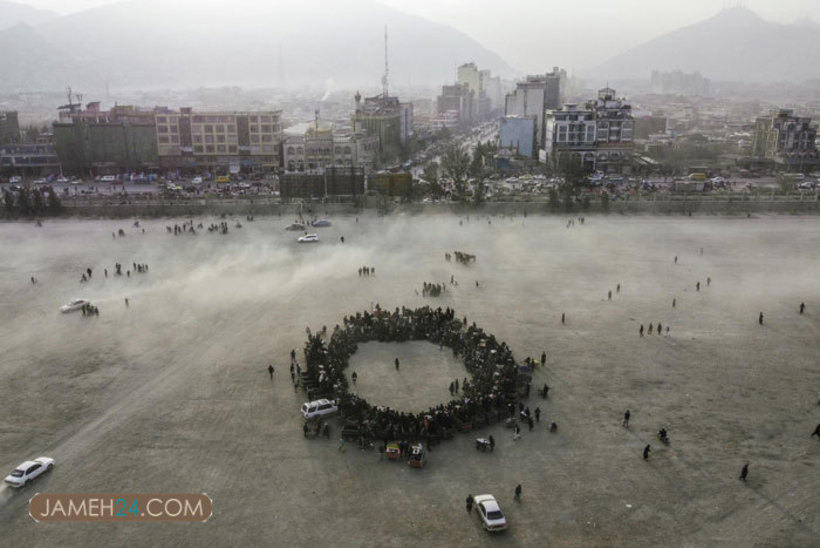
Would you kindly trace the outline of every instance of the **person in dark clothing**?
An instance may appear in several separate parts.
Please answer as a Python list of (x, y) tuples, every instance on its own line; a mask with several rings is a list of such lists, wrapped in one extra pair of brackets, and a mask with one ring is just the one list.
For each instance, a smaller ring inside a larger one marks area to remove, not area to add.
[(819, 440), (820, 438), (820, 424), (819, 422), (817, 426), (811, 435), (811, 437), (817, 436)]
[(631, 415), (629, 410), (626, 410), (622, 424), (623, 427), (628, 428), (629, 424), (630, 417)]
[(400, 364), (399, 361), (399, 360), (400, 359), (396, 358), (394, 364), (395, 362), (395, 368), (398, 372)]
[(488, 437), (490, 449), (491, 453), (494, 449), (495, 445), (495, 441), (493, 436), (491, 435)]
[(472, 495), (470, 494), (469, 493), (466, 499), (466, 509), (469, 514), (471, 512), (474, 500)]
[(646, 445), (643, 451), (643, 460), (648, 460), (651, 449), (651, 447), (650, 445)]
[(515, 489), (514, 493), (514, 497), (517, 502), (520, 502), (522, 493), (522, 488), (521, 484), (518, 484)]
[(534, 411), (535, 416), (536, 418), (536, 422), (540, 422), (540, 418), (541, 412), (540, 407), (536, 407)]
[(268, 367), (267, 369), (269, 373), (270, 378), (272, 381), (274, 371), (274, 367), (270, 363)]
[(799, 313), (802, 314), (804, 313), (805, 307), (805, 303), (803, 302), (801, 302), (799, 308)]
[(747, 481), (749, 463), (745, 463), (741, 471), (741, 473), (739, 479), (744, 482)]
[(763, 317), (764, 317), (762, 312), (760, 312), (759, 315), (759, 324), (762, 325), (763, 323)]
[(542, 369), (545, 365), (546, 359), (546, 353), (544, 352), (542, 352), (541, 359), (541, 363)]

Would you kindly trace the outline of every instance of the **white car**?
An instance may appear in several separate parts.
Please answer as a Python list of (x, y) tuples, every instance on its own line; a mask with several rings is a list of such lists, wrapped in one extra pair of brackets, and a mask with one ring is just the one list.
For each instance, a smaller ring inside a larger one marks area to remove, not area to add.
[(82, 309), (83, 306), (91, 304), (89, 300), (85, 299), (76, 299), (62, 306), (59, 310), (63, 313), (67, 313)]
[(320, 416), (336, 412), (338, 408), (334, 401), (326, 399), (321, 399), (310, 402), (306, 402), (302, 405), (301, 410), (304, 418), (308, 419), (313, 417)]
[(31, 461), (26, 461), (21, 464), (6, 477), (4, 481), (13, 487), (18, 488), (28, 484), (34, 479), (43, 473), (52, 469), (54, 465), (54, 459), (47, 457), (40, 457)]
[(507, 522), (494, 496), (489, 494), (479, 495), (474, 497), (474, 502), (477, 513), (481, 519), (484, 529), (491, 532), (498, 531), (503, 531), (507, 529)]
[(203, 183), (203, 180), (201, 176), (197, 176), (193, 178), (192, 183), (192, 184), (197, 185), (199, 185)]
[(318, 242), (319, 239), (318, 234), (312, 233), (314, 234), (307, 234), (298, 238), (298, 242), (301, 243), (309, 243)]

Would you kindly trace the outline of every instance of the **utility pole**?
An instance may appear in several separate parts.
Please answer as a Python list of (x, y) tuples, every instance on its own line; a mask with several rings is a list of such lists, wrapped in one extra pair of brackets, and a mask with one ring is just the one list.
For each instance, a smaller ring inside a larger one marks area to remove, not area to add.
[(388, 62), (388, 40), (387, 25), (385, 25), (384, 30), (384, 53), (385, 69), (384, 74), (382, 78), (383, 94), (385, 101), (388, 97), (388, 77), (389, 73)]

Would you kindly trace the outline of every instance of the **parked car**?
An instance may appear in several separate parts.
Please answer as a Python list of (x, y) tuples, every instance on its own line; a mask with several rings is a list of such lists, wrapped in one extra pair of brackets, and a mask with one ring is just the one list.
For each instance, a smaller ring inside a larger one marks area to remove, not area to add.
[(304, 403), (301, 408), (301, 412), (306, 419), (333, 413), (339, 410), (335, 402), (327, 399), (322, 399)]
[(61, 307), (60, 310), (63, 313), (67, 313), (75, 311), (80, 309), (84, 306), (90, 304), (90, 301), (86, 299), (75, 299)]
[(490, 532), (503, 531), (507, 529), (507, 522), (494, 496), (489, 494), (479, 495), (474, 497), (474, 502), (476, 510), (482, 522), (484, 529)]
[(47, 457), (39, 457), (31, 461), (26, 461), (22, 463), (6, 477), (4, 481), (13, 487), (18, 488), (28, 484), (43, 473), (52, 469), (54, 465), (54, 459)]

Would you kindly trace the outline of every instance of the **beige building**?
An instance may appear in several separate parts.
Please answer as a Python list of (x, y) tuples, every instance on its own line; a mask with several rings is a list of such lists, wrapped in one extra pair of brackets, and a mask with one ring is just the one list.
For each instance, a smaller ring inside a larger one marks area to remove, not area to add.
[(234, 173), (243, 170), (258, 171), (275, 169), (281, 166), (280, 147), (282, 140), (281, 111), (233, 112), (194, 112), (189, 108), (182, 108), (179, 113), (156, 114), (157, 143), (161, 166), (172, 168), (190, 168), (214, 170), (220, 168), (227, 168)]

